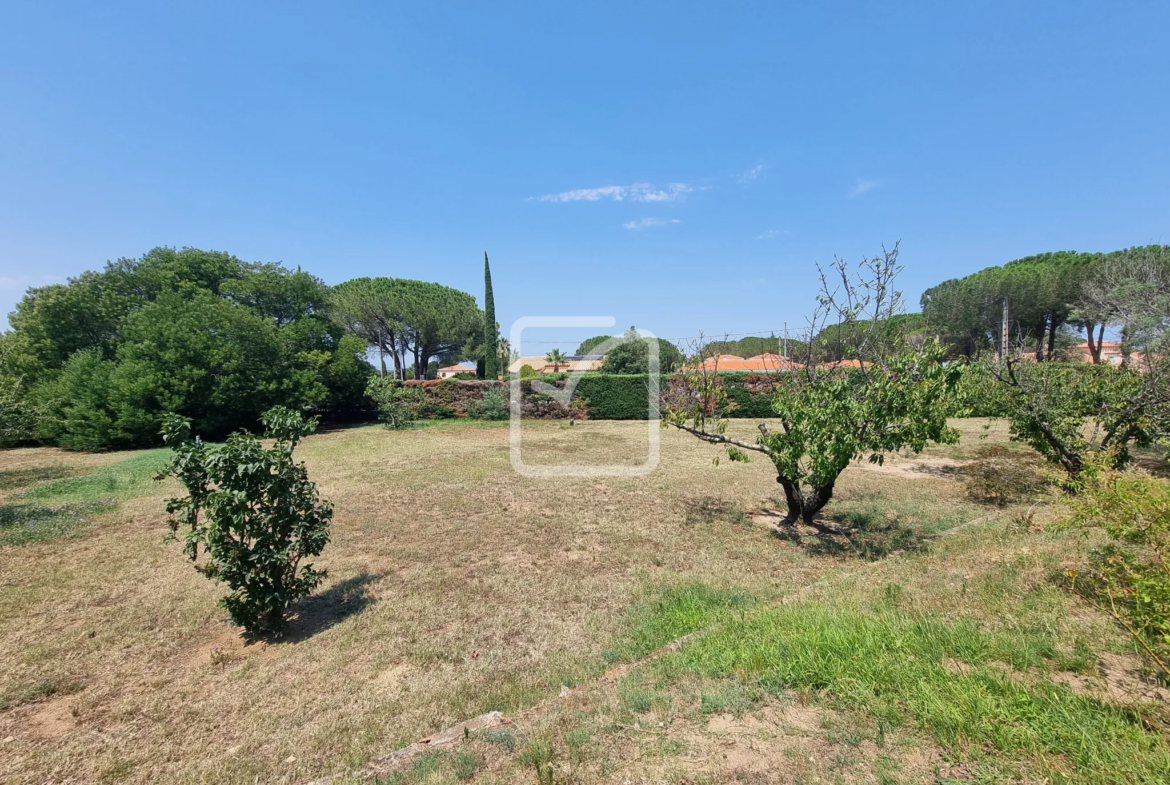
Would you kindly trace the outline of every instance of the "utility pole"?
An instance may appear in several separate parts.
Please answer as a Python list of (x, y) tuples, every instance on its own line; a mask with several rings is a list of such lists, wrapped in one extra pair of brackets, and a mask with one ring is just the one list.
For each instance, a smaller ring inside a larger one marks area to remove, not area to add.
[(782, 355), (784, 358), (786, 365), (788, 360), (787, 345), (787, 324), (785, 320), (784, 325), (783, 346)]
[(1003, 305), (1003, 311), (1001, 333), (1000, 359), (1005, 360), (1008, 354), (1008, 345), (1010, 334), (1009, 309), (1009, 298), (1004, 296)]

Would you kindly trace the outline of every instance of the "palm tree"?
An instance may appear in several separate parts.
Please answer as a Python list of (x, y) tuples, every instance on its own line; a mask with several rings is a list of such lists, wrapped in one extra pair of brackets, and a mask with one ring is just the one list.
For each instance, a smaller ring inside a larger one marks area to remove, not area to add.
[(567, 359), (565, 354), (559, 349), (555, 349), (547, 353), (545, 357), (546, 362), (552, 364), (554, 369), (554, 373), (559, 372), (559, 364), (567, 364)]

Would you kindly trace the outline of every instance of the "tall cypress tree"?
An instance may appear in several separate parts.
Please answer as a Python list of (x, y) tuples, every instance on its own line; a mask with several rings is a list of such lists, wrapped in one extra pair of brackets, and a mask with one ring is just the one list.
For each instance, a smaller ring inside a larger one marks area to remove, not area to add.
[(494, 381), (500, 373), (498, 351), (498, 326), (496, 321), (494, 299), (488, 255), (485, 251), (485, 296), (484, 301), (485, 313), (483, 339), (484, 349), (483, 377)]

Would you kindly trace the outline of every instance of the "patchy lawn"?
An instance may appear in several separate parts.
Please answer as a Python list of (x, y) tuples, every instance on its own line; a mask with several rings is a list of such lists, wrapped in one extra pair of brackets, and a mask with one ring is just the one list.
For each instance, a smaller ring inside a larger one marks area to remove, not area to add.
[[(151, 480), (164, 452), (84, 455), (44, 449), (0, 451), (0, 775), (3, 782), (304, 782), (323, 775), (358, 770), (381, 755), (486, 711), (503, 710), (512, 723), (400, 762), (380, 773), (387, 782), (554, 782), (922, 782), (1060, 777), (1083, 782), (1158, 782), (1168, 758), (1156, 688), (1143, 683), (1131, 650), (1108, 623), (1062, 594), (1047, 578), (1071, 549), (1072, 536), (1043, 533), (1044, 508), (1031, 522), (1016, 509), (996, 510), (967, 501), (959, 471), (981, 442), (1006, 440), (1006, 425), (964, 421), (964, 443), (845, 472), (826, 514), (859, 528), (858, 536), (828, 543), (775, 527), (776, 484), (769, 463), (712, 465), (719, 451), (679, 432), (663, 431), (660, 467), (643, 478), (524, 478), (510, 469), (507, 428), (459, 421), (399, 433), (368, 426), (317, 434), (297, 450), (337, 509), (332, 542), (318, 562), (330, 571), (323, 589), (300, 605), (287, 640), (246, 645), (215, 604), (223, 589), (193, 571), (167, 533), (162, 501), (178, 488)], [(524, 459), (531, 462), (637, 464), (646, 454), (646, 423), (539, 423), (525, 428)], [(673, 639), (702, 631), (675, 652), (639, 661)]]

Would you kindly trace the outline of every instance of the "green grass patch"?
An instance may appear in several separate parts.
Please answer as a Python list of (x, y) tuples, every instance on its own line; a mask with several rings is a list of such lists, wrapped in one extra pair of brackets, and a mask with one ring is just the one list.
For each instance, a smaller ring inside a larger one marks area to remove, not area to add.
[(0, 547), (26, 544), (71, 535), (81, 530), (90, 516), (113, 509), (113, 502), (96, 500), (51, 505), (31, 504), (14, 504), (0, 505)]
[(1045, 668), (1056, 657), (1054, 641), (1021, 632), (990, 633), (967, 621), (944, 621), (891, 610), (865, 613), (813, 603), (765, 609), (745, 619), (734, 619), (656, 663), (665, 679), (696, 673), (709, 677), (731, 677), (772, 692), (803, 688), (819, 691), (824, 698), (844, 709), (866, 711), (885, 727), (911, 726), (954, 752), (979, 759), (990, 747), (1028, 767), (1040, 767), (1058, 782), (1101, 783), (1164, 783), (1170, 768), (1170, 747), (1160, 735), (1147, 731), (1133, 712), (1084, 697), (1044, 679)]
[(36, 484), (69, 477), (76, 474), (76, 470), (71, 467), (61, 465), (53, 466), (6, 470), (0, 471), (0, 491), (19, 490)]
[(23, 493), (24, 498), (39, 502), (71, 502), (100, 500), (115, 501), (149, 493), (154, 485), (154, 478), (165, 466), (172, 452), (164, 448), (142, 452), (127, 459), (101, 468), (89, 475), (61, 479), (32, 487)]
[(758, 602), (758, 598), (741, 590), (716, 589), (697, 582), (659, 588), (649, 599), (634, 606), (630, 611), (627, 635), (617, 646), (605, 650), (602, 655), (610, 662), (634, 659), (647, 655), (677, 638), (741, 613)]
[(88, 475), (68, 477), (68, 470), (28, 470), (22, 473), (13, 472), (5, 481), (12, 483), (25, 482), (36, 476), (55, 478), (29, 488), (18, 495), (10, 504), (0, 505), (0, 546), (19, 545), (67, 536), (79, 532), (92, 516), (112, 510), (120, 500), (149, 493), (154, 485), (154, 478), (164, 467), (171, 454), (170, 449), (157, 449), (140, 453), (115, 464), (103, 467)]
[(16, 706), (37, 702), (58, 695), (74, 694), (82, 689), (82, 685), (78, 682), (60, 678), (51, 678), (25, 684), (17, 685), (0, 694), (0, 712)]

